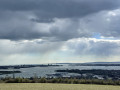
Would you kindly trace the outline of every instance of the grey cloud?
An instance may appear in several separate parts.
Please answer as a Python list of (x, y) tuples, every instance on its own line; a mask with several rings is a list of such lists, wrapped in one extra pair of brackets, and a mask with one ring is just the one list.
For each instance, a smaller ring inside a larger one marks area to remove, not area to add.
[(96, 42), (90, 43), (92, 47), (90, 48), (89, 53), (96, 55), (95, 54), (98, 56), (107, 56), (105, 57), (113, 55), (118, 55), (120, 52), (119, 53), (120, 47), (120, 42), (119, 44), (114, 42), (110, 42), (100, 41), (102, 42), (98, 42), (94, 43)]
[[(52, 40), (60, 40), (64, 41), (72, 38), (85, 37), (90, 37), (94, 31), (84, 28), (82, 28), (82, 26), (78, 19), (78, 18), (81, 19), (81, 17), (88, 15), (88, 16), (94, 13), (105, 10), (109, 10), (117, 8), (120, 6), (119, 3), (120, 1), (118, 0), (115, 1), (111, 0), (38, 0), (18, 0), (20, 1), (12, 0), (0, 0), (0, 13), (1, 11), (0, 18), (0, 39), (20, 40), (27, 39), (33, 39), (42, 38)], [(63, 24), (60, 23), (53, 19), (57, 18), (64, 21)], [(39, 28), (36, 29), (36, 25), (39, 24), (43, 24), (44, 23), (45, 24), (44, 27), (40, 25)], [(49, 28), (45, 29), (45, 28), (49, 26)], [(67, 18), (68, 20), (65, 19)]]
[(43, 18), (45, 19), (35, 18), (37, 19), (33, 18), (32, 17), (31, 21), (41, 23), (49, 23), (54, 22), (54, 20), (49, 18), (50, 19), (46, 18), (47, 19)]
[(58, 18), (79, 17), (87, 15), (93, 13), (103, 10), (108, 10), (113, 9), (119, 7), (120, 4), (119, 3), (120, 1), (118, 0), (115, 1), (111, 0), (18, 0), (20, 1), (13, 0), (9, 1), (11, 0), (0, 0), (0, 9), (2, 10), (19, 11), (33, 11), (38, 17), (47, 18), (52, 18), (56, 17)]
[(43, 55), (41, 54), (51, 53), (60, 49), (64, 42), (52, 42), (40, 40), (31, 40), (23, 41), (25, 40), (20, 41), (16, 41), (4, 40), (0, 40), (0, 44), (1, 42), (0, 47), (0, 54), (3, 55), (7, 55), (22, 54), (38, 54)]
[(90, 16), (84, 18), (83, 17), (81, 21), (82, 23), (81, 27), (88, 29), (89, 31), (95, 33), (93, 32), (101, 34), (101, 36), (108, 37), (115, 37), (120, 38), (120, 24), (119, 26), (120, 20), (120, 9), (115, 9), (117, 10), (106, 11), (100, 12), (96, 14), (94, 14)]
[[(63, 58), (63, 60), (67, 58), (69, 60), (67, 56), (71, 56), (69, 57), (75, 59), (80, 56), (82, 56), (88, 58), (87, 56), (95, 56), (99, 57), (118, 56), (119, 58), (120, 48), (120, 41), (100, 40), (96, 40), (98, 39), (92, 40), (88, 38), (92, 37), (93, 33), (98, 33), (105, 37), (120, 37), (120, 29), (119, 31), (120, 25), (119, 26), (120, 16), (120, 11), (113, 11), (119, 9), (120, 7), (120, 0), (0, 0), (0, 55), (1, 59), (8, 60), (12, 60), (13, 58), (15, 62), (17, 58), (19, 62), (21, 58), (21, 56), (29, 57), (27, 59), (29, 63), (30, 59), (32, 61), (31, 57), (36, 58), (34, 57), (39, 57), (45, 54), (49, 55), (53, 59), (55, 55), (55, 58), (60, 55), (60, 59)], [(108, 16), (109, 11), (111, 11), (116, 13), (118, 14), (114, 16)], [(74, 38), (78, 38), (81, 40), (74, 40)], [(64, 45), (66, 42), (68, 46), (64, 47)], [(50, 58), (45, 56), (47, 58), (46, 61)], [(70, 43), (69, 40), (73, 40)], [(62, 52), (62, 46), (64, 50)], [(40, 58), (36, 59), (39, 61)], [(24, 61), (26, 59), (23, 59), (23, 63)], [(32, 55), (36, 55), (37, 56), (32, 56)], [(40, 39), (40, 42), (39, 40), (35, 39)], [(20, 57), (20, 59), (18, 59), (18, 57)], [(85, 38), (87, 39), (82, 39)], [(8, 40), (3, 40), (6, 39)]]
[(107, 41), (103, 40), (99, 40), (97, 41), (93, 39), (94, 40), (84, 39), (80, 39), (82, 40), (71, 42), (70, 41), (67, 45), (69, 49), (70, 50), (74, 50), (75, 55), (91, 55), (99, 57), (103, 56), (102, 57), (114, 56), (119, 55), (120, 51), (120, 41), (116, 41), (118, 42), (107, 40), (109, 41), (105, 40)]
[(50, 30), (51, 36), (56, 37), (56, 39), (65, 41), (72, 38), (84, 37), (88, 37), (91, 35), (88, 33), (84, 30), (83, 29), (80, 33), (79, 31), (80, 25), (79, 20), (75, 20), (71, 19), (73, 20), (69, 19), (64, 19), (66, 20), (63, 19), (60, 23), (58, 20), (58, 23), (50, 28)]
[(35, 22), (32, 22), (29, 18), (30, 16), (29, 15), (33, 16), (32, 15), (30, 12), (17, 12), (13, 13), (9, 11), (5, 12), (7, 11), (3, 12), (3, 14), (0, 18), (1, 19), (0, 24), (0, 38), (3, 39), (17, 40), (26, 39), (34, 39), (44, 36), (50, 36), (46, 33), (39, 32), (35, 30), (34, 31)]
[(42, 2), (40, 2), (40, 6), (42, 7), (39, 7), (39, 10), (36, 10), (35, 13), (38, 17), (43, 18), (49, 18), (47, 19), (56, 17), (59, 18), (74, 18), (81, 17), (94, 13), (98, 12), (102, 10), (109, 10), (117, 8), (120, 6), (119, 2), (120, 2), (119, 0), (118, 0), (115, 2), (112, 0), (98, 0), (100, 1), (96, 0), (83, 0), (85, 1), (81, 0), (78, 1), (74, 0), (56, 0), (48, 1), (50, 0), (46, 0)]
[[(35, 14), (32, 15), (30, 12), (26, 12), (24, 15), (24, 12), (18, 12), (14, 13), (10, 12), (3, 12), (5, 13), (4, 18), (8, 18), (7, 19), (3, 19), (3, 21), (1, 18), (0, 25), (0, 38), (3, 39), (18, 40), (31, 39), (35, 39), (39, 38), (48, 39), (51, 41), (57, 41), (55, 40), (63, 41), (73, 38), (82, 37), (86, 37), (91, 35), (84, 30), (81, 31), (83, 32), (79, 32), (79, 30), (78, 30), (80, 26), (78, 25), (80, 25), (79, 20), (73, 19), (56, 19), (52, 22), (48, 23), (40, 23), (32, 21), (30, 20), (32, 19), (28, 17), (30, 17), (37, 18), (33, 15)], [(7, 15), (6, 14), (9, 14), (9, 16)]]

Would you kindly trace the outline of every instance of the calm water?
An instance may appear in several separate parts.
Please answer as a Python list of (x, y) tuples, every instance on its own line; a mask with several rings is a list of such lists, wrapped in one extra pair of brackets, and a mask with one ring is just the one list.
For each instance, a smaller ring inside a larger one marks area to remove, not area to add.
[[(52, 67), (39, 67), (25, 68), (17, 69), (20, 70), (22, 73), (15, 74), (16, 77), (29, 77), (27, 78), (32, 77), (34, 77), (36, 75), (39, 77), (46, 77), (47, 75), (45, 74), (55, 74), (56, 73), (55, 70), (62, 69), (81, 69), (79, 70), (88, 69), (86, 70), (92, 69), (96, 69), (111, 70), (120, 70), (120, 66), (70, 66), (67, 64), (62, 65), (64, 66), (54, 67), (50, 66)], [(0, 75), (0, 77), (5, 77), (6, 75)], [(8, 76), (11, 76), (12, 78), (12, 74), (8, 74)]]

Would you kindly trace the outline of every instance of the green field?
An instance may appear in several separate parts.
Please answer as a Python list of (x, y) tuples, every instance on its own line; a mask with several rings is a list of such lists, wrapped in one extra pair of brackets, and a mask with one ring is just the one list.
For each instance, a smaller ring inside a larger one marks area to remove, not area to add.
[(46, 84), (32, 83), (28, 84), (28, 83), (21, 84), (20, 83), (16, 84), (0, 84), (0, 90), (120, 90), (120, 86), (116, 86), (104, 85), (91, 85), (77, 84)]

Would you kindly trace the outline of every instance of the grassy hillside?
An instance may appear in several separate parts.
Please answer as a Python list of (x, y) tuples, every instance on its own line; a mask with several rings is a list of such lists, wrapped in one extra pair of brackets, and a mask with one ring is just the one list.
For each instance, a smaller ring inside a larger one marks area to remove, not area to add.
[(30, 83), (24, 83), (20, 84), (20, 83), (15, 84), (9, 83), (11, 84), (0, 84), (0, 90), (120, 90), (120, 86), (116, 86), (104, 85), (91, 85), (77, 84), (47, 84), (33, 83), (28, 84)]

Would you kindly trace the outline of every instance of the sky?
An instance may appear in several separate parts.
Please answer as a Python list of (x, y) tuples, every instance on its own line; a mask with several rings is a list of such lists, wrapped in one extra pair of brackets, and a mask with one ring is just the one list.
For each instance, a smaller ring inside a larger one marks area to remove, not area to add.
[(23, 64), (30, 64), (53, 63), (73, 63), (94, 62), (120, 62), (120, 0), (0, 0), (0, 65)]

